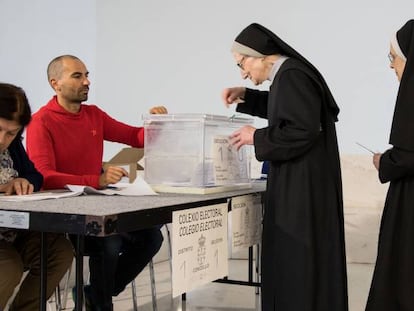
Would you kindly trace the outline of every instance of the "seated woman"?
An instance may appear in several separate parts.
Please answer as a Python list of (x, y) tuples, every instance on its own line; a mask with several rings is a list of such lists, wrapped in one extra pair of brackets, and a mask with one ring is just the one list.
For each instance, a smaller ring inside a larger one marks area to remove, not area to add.
[[(22, 135), (24, 128), (31, 120), (31, 110), (26, 95), (22, 89), (10, 84), (0, 83), (0, 191), (7, 195), (22, 195), (29, 194), (40, 189), (43, 181), (42, 175), (37, 171), (27, 155), (22, 143)], [(30, 311), (40, 311), (40, 233), (22, 230), (0, 228), (0, 310), (4, 310), (7, 303), (13, 293), (15, 288), (20, 283), (24, 270), (28, 272), (9, 310)], [(47, 260), (47, 296), (50, 297), (61, 279), (73, 261), (73, 251), (71, 243), (62, 235), (49, 233), (47, 237), (47, 245), (49, 253)]]

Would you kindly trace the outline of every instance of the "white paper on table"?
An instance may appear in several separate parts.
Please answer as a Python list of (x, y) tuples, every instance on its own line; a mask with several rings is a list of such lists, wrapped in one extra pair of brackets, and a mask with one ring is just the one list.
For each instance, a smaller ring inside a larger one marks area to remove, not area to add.
[(93, 194), (114, 195), (133, 196), (154, 195), (158, 194), (152, 190), (152, 188), (140, 177), (138, 175), (133, 183), (121, 183), (111, 184), (108, 188), (100, 190), (94, 188), (89, 186), (79, 185), (67, 185), (67, 188), (74, 192), (78, 192), (80, 191), (86, 194)]
[(68, 197), (78, 196), (82, 194), (84, 192), (80, 191), (72, 191), (74, 190), (67, 192), (43, 192), (43, 191), (25, 195), (1, 195), (0, 197), (0, 201), (15, 202), (35, 201), (39, 200), (52, 199), (56, 199)]

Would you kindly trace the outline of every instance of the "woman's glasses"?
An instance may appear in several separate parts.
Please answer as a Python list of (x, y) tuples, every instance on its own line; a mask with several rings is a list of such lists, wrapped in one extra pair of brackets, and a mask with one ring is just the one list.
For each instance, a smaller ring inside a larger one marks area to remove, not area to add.
[(242, 70), (244, 70), (243, 63), (245, 59), (245, 56), (243, 56), (240, 60), (240, 61), (235, 64)]

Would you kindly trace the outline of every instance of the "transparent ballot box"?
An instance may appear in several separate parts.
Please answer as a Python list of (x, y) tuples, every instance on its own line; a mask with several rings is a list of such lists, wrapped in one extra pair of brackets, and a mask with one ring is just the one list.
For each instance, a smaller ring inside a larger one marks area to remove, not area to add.
[(229, 135), (244, 125), (253, 124), (253, 118), (237, 118), (204, 114), (176, 114), (154, 115), (143, 115), (145, 132), (144, 165), (144, 173), (145, 179), (156, 191), (173, 192), (197, 192), (190, 189), (210, 189), (209, 193), (213, 192), (212, 188), (227, 190), (231, 188), (242, 188), (250, 185), (250, 168), (251, 146), (244, 146), (238, 151), (230, 145)]

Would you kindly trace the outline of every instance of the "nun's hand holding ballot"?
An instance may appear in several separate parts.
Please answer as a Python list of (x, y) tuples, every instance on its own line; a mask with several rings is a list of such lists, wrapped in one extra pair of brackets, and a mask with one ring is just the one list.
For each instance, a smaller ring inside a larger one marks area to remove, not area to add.
[(382, 155), (381, 153), (375, 153), (373, 156), (373, 164), (377, 170), (378, 172), (380, 164), (380, 160)]
[(231, 88), (227, 88), (222, 91), (222, 99), (227, 108), (228, 107), (232, 104), (237, 104), (242, 103), (245, 101), (243, 99), (245, 94), (246, 88), (244, 87), (235, 87)]

